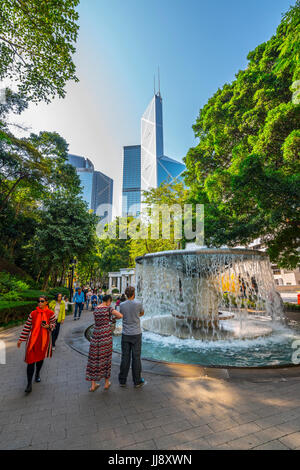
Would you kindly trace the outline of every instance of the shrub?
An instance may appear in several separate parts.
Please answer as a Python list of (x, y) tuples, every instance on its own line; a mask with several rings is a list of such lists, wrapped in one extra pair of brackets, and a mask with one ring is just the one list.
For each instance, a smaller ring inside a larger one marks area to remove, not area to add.
[(115, 288), (112, 290), (112, 294), (116, 294), (120, 292), (119, 291), (117, 288)]
[(57, 294), (61, 293), (63, 296), (64, 297), (65, 295), (69, 297), (69, 289), (65, 287), (56, 287), (54, 288), (50, 288), (46, 293), (47, 297), (48, 295), (49, 300), (53, 300)]
[(40, 295), (47, 295), (46, 292), (40, 290), (36, 290), (30, 289), (29, 290), (23, 291), (20, 293), (18, 294), (20, 295), (22, 300), (28, 300), (37, 301)]
[(35, 309), (37, 305), (36, 302), (26, 301), (17, 301), (13, 302), (5, 301), (0, 301), (0, 326), (5, 326), (9, 323), (19, 320), (25, 321), (28, 317), (29, 313)]
[(6, 293), (1, 295), (1, 300), (12, 301), (16, 301), (21, 300), (22, 296), (20, 292), (14, 291), (10, 291)]
[(15, 291), (19, 292), (25, 290), (29, 288), (29, 285), (25, 282), (17, 277), (17, 276), (9, 274), (9, 273), (3, 271), (1, 272), (0, 273), (0, 293), (4, 294), (11, 291)]
[(285, 302), (284, 305), (284, 310), (287, 311), (298, 311), (300, 314), (300, 305), (298, 304), (293, 303), (289, 303)]

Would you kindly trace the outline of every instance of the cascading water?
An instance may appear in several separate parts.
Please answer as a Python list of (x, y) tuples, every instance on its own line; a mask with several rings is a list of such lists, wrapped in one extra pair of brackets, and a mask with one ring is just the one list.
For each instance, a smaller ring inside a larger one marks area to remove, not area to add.
[[(276, 292), (273, 275), (268, 257), (264, 252), (240, 249), (201, 249), (197, 248), (148, 254), (136, 259), (136, 279), (137, 297), (142, 300), (145, 313), (142, 321), (143, 331), (143, 357), (156, 360), (213, 366), (251, 367), (287, 365), (292, 363), (293, 341), (299, 338), (299, 325), (287, 326), (283, 313), (283, 305), (280, 295)], [(121, 347), (121, 337), (114, 337), (114, 348), (118, 351)]]
[(211, 249), (185, 250), (149, 254), (136, 259), (137, 295), (143, 299), (145, 312), (144, 329), (163, 335), (174, 335), (180, 338), (208, 339), (241, 338), (251, 338), (268, 335), (272, 332), (272, 327), (261, 320), (281, 321), (282, 313), (282, 305), (280, 297), (276, 292), (269, 260), (265, 253), (251, 250), (227, 249), (219, 250)]

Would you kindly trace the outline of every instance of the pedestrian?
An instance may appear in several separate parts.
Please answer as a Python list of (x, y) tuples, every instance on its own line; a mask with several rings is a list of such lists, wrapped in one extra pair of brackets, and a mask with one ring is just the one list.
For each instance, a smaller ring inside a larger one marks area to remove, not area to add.
[(98, 300), (99, 304), (101, 304), (103, 300), (103, 296), (101, 288), (98, 292)]
[(116, 308), (117, 310), (119, 306), (121, 301), (120, 302), (120, 297), (118, 297), (116, 301), (116, 305), (115, 303)]
[(143, 304), (135, 299), (135, 288), (131, 286), (126, 288), (125, 293), (128, 300), (120, 303), (120, 312), (123, 316), (123, 325), (121, 346), (122, 348), (122, 353), (119, 377), (120, 386), (125, 387), (130, 366), (131, 359), (132, 357), (132, 374), (134, 385), (137, 389), (145, 384), (145, 380), (141, 376), (141, 356), (142, 334), (140, 322), (140, 317), (144, 315)]
[(90, 302), (91, 302), (92, 292), (91, 288), (89, 288), (86, 295), (86, 309), (88, 310)]
[(73, 302), (75, 302), (74, 320), (76, 320), (77, 318), (77, 313), (79, 309), (79, 311), (78, 320), (79, 318), (80, 319), (84, 304), (84, 294), (80, 287), (79, 287), (73, 298)]
[(66, 306), (61, 293), (57, 293), (59, 294), (56, 294), (55, 299), (49, 303), (49, 306), (50, 310), (54, 311), (54, 312), (56, 319), (56, 324), (55, 328), (52, 333), (52, 350), (55, 350), (55, 346), (60, 330), (61, 325), (64, 323), (65, 319), (66, 310)]
[(124, 292), (121, 296), (120, 303), (125, 302), (127, 300), (125, 295)]
[(100, 381), (103, 377), (105, 380), (104, 390), (108, 390), (111, 384), (109, 380), (111, 375), (112, 345), (112, 335), (111, 322), (114, 317), (118, 319), (122, 318), (122, 315), (111, 307), (112, 299), (111, 295), (105, 295), (103, 298), (103, 302), (94, 309), (94, 316), (95, 324), (90, 344), (88, 360), (86, 372), (86, 380), (91, 382), (90, 392), (94, 392), (100, 385), (95, 381)]
[(29, 394), (32, 390), (32, 381), (35, 370), (35, 382), (41, 382), (40, 373), (45, 357), (52, 357), (51, 331), (53, 331), (55, 327), (55, 314), (48, 306), (48, 300), (46, 296), (40, 296), (38, 300), (38, 305), (36, 309), (30, 313), (23, 329), (16, 347), (20, 348), (22, 342), (26, 342), (26, 348), (25, 361), (27, 364), (27, 385), (25, 393)]
[(95, 290), (94, 289), (93, 295), (91, 297), (91, 308), (93, 312), (95, 308), (96, 307), (98, 302), (98, 298)]

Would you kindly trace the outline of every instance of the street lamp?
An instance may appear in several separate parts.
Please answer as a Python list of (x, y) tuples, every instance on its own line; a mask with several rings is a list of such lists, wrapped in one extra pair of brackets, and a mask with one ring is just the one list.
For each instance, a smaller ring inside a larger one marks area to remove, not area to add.
[(69, 284), (70, 301), (72, 301), (73, 295), (73, 288), (74, 272), (74, 268), (77, 262), (75, 258), (71, 261), (70, 266)]

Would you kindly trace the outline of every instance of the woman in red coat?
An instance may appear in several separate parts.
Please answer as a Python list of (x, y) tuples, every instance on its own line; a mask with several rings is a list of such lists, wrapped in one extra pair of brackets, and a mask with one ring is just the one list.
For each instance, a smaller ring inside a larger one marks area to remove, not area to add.
[(31, 312), (25, 324), (17, 345), (19, 349), (22, 342), (26, 342), (26, 349), (25, 362), (28, 364), (27, 369), (27, 374), (28, 384), (25, 393), (30, 393), (32, 390), (32, 379), (34, 374), (35, 366), (36, 364), (36, 370), (35, 381), (40, 383), (40, 371), (42, 367), (44, 359), (52, 356), (51, 333), (55, 327), (55, 315), (53, 311), (48, 308), (48, 299), (44, 296), (40, 296), (37, 309)]

